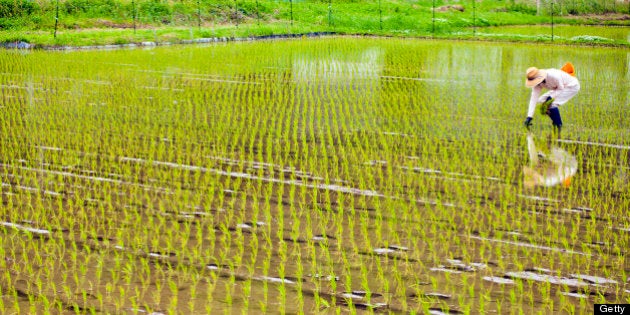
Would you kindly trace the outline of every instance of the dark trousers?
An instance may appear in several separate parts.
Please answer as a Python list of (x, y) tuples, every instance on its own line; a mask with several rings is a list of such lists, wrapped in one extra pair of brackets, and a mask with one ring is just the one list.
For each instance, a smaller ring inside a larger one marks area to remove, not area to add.
[(559, 111), (560, 110), (556, 107), (552, 107), (554, 108), (550, 108), (548, 112), (549, 116), (551, 119), (554, 126), (560, 128), (562, 127), (562, 120)]

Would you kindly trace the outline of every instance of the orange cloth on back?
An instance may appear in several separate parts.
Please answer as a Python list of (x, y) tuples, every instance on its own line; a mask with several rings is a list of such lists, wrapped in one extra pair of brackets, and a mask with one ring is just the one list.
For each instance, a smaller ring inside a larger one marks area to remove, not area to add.
[(571, 62), (567, 62), (562, 66), (561, 70), (575, 77), (575, 70), (573, 65)]

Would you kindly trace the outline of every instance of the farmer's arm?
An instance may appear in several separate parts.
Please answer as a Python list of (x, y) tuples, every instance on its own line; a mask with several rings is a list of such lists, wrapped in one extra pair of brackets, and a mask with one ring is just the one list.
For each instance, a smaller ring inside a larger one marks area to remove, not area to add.
[(527, 116), (533, 118), (534, 116), (535, 109), (537, 102), (538, 99), (542, 90), (542, 86), (538, 85), (534, 87), (533, 86), (532, 90), (528, 109)]

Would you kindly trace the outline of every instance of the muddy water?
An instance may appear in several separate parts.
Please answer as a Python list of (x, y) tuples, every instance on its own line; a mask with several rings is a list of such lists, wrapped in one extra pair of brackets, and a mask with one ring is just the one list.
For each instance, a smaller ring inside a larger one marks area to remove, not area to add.
[[(54, 309), (61, 313), (283, 313), (420, 312), (436, 314), (480, 313), (591, 312), (593, 303), (628, 303), (630, 295), (628, 252), (630, 234), (629, 191), (630, 136), (623, 113), (630, 111), (628, 88), (630, 59), (627, 50), (503, 44), (340, 38), (301, 41), (247, 43), (134, 51), (10, 54), (0, 55), (2, 94), (0, 165), (2, 184), (2, 275), (2, 312), (32, 312)], [(529, 136), (522, 126), (529, 95), (522, 75), (528, 66), (559, 67), (566, 61), (574, 62), (583, 91), (560, 109), (566, 122), (561, 139), (552, 134), (549, 120), (539, 115)], [(522, 167), (531, 165), (528, 137), (542, 154), (558, 147), (577, 163), (569, 185), (525, 187)]]

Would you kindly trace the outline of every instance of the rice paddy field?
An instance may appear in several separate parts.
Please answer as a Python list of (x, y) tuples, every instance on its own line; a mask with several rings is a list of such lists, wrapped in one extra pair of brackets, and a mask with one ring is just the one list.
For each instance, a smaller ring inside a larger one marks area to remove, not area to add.
[[(106, 51), (44, 52), (0, 51), (0, 187), (0, 313), (191, 314), (274, 313), (561, 314), (591, 314), (595, 303), (630, 303), (630, 120), (630, 53), (627, 49), (545, 45), (346, 37), (248, 42)], [(523, 127), (530, 91), (524, 84), (527, 67), (559, 68), (567, 61), (573, 62), (582, 87), (580, 93), (560, 109), (565, 123), (560, 137), (553, 133), (549, 119), (537, 113), (530, 132)], [(561, 183), (548, 182), (547, 172), (562, 174)], [(549, 165), (557, 154), (564, 160)]]

